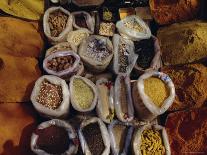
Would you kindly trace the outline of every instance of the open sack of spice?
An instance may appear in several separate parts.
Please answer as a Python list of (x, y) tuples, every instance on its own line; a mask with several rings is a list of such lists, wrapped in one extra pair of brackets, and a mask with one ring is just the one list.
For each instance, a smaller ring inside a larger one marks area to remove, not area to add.
[(167, 134), (165, 128), (159, 125), (152, 125), (151, 124), (143, 126), (136, 131), (135, 132), (133, 136), (132, 144), (133, 150), (133, 154), (136, 155), (154, 155), (152, 154), (161, 155), (169, 155), (171, 154), (169, 142)]
[(138, 54), (138, 58), (134, 67), (136, 71), (140, 72), (141, 73), (151, 70), (157, 70), (162, 67), (161, 54), (161, 52), (158, 39), (154, 36), (152, 36), (148, 39), (146, 39), (134, 42), (135, 49), (135, 53)]
[(113, 69), (116, 74), (129, 75), (131, 72), (135, 64), (138, 57), (138, 55), (134, 53), (134, 44), (131, 40), (125, 39), (119, 35), (117, 34), (116, 33), (113, 37), (114, 56), (113, 61)]
[(78, 54), (79, 54), (86, 67), (91, 71), (96, 72), (101, 72), (105, 70), (111, 61), (113, 57), (113, 46), (110, 40), (106, 37), (101, 36), (97, 35), (91, 35), (81, 43)]
[(30, 142), (31, 149), (35, 154), (40, 155), (52, 155), (56, 154), (61, 155), (73, 155), (77, 153), (78, 149), (78, 137), (75, 131), (71, 125), (65, 121), (56, 119), (55, 119), (41, 123), (33, 133), (31, 139), (31, 144)]
[(130, 15), (132, 16), (128, 16), (122, 20), (121, 20), (116, 23), (116, 27), (121, 35), (125, 38), (135, 41), (138, 41), (143, 39), (147, 39), (151, 37), (151, 32), (149, 27), (148, 26), (139, 16), (135, 15)]
[(131, 124), (127, 123), (120, 122), (116, 120), (115, 120), (108, 126), (108, 130), (110, 138), (111, 145), (111, 149), (113, 153), (113, 155), (127, 155), (129, 154), (129, 150), (131, 147), (130, 148), (131, 143), (131, 139), (133, 134), (134, 128)]
[(53, 118), (65, 117), (69, 114), (70, 104), (70, 95), (68, 86), (64, 80), (58, 77), (50, 75), (45, 75), (41, 77), (35, 82), (35, 84), (31, 96), (31, 100), (35, 109), (42, 115), (48, 117)]
[(72, 13), (73, 21), (73, 27), (76, 29), (83, 29), (88, 30), (89, 33), (92, 34), (94, 33), (95, 25), (95, 20), (88, 12), (84, 11), (77, 11)]
[(124, 122), (128, 122), (133, 120), (134, 116), (134, 109), (132, 100), (131, 89), (130, 79), (129, 76), (126, 76), (118, 75), (115, 82), (114, 91), (115, 91), (114, 96), (114, 102), (116, 115), (120, 121)]
[(114, 88), (112, 82), (106, 79), (106, 78), (102, 78), (98, 80), (97, 79), (96, 84), (98, 92), (98, 100), (96, 108), (97, 115), (106, 123), (110, 123), (113, 120), (115, 111), (114, 106)]
[(138, 80), (134, 83), (132, 92), (135, 110), (137, 112), (138, 116), (141, 120), (150, 121), (157, 117), (159, 115), (163, 114), (172, 104), (175, 98), (175, 88), (173, 83), (169, 76), (161, 72), (153, 71), (149, 71), (140, 76)]
[(49, 74), (51, 74), (62, 78), (66, 80), (69, 80), (71, 76), (77, 73), (79, 68), (80, 58), (75, 52), (71, 51), (60, 51), (62, 52), (57, 52), (50, 55), (45, 58), (43, 62), (43, 69)]
[(96, 117), (92, 117), (92, 118), (84, 120), (81, 124), (80, 127), (79, 132), (78, 132), (82, 150), (84, 155), (109, 155), (110, 151), (110, 143), (108, 131), (104, 123), (100, 119)]
[(60, 43), (59, 43), (55, 45), (48, 49), (47, 50), (45, 56), (46, 57), (54, 53), (64, 51), (72, 51), (77, 53), (77, 47), (72, 44), (73, 43), (66, 42), (62, 42)]
[(71, 30), (72, 32), (73, 26), (72, 28), (73, 21), (72, 14), (71, 16), (70, 12), (61, 7), (52, 7), (48, 9), (47, 9), (44, 15), (43, 20), (43, 24), (44, 32), (48, 39), (52, 44), (55, 44), (66, 41), (67, 37), (67, 35)]
[(95, 107), (97, 103), (98, 95), (97, 89), (95, 84), (93, 82), (86, 78), (79, 76), (73, 76), (70, 81), (69, 88), (70, 86), (71, 99), (71, 103), (74, 109), (80, 112), (87, 112), (92, 111)]

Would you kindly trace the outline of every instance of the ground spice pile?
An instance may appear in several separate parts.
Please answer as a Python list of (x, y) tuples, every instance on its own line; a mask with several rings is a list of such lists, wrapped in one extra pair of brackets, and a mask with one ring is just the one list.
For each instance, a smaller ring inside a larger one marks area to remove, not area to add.
[(163, 81), (158, 78), (152, 77), (149, 78), (144, 80), (144, 90), (146, 95), (149, 96), (149, 97), (156, 106), (161, 107), (163, 103), (169, 96), (169, 91), (166, 85)]
[(129, 66), (129, 62), (128, 58), (129, 52), (127, 48), (127, 44), (126, 44), (122, 41), (120, 41), (119, 48), (119, 54), (118, 58), (119, 68), (119, 72), (125, 73), (127, 70), (128, 64)]
[(60, 105), (63, 100), (63, 97), (62, 90), (61, 86), (53, 84), (47, 80), (46, 79), (41, 83), (39, 95), (37, 97), (37, 102), (51, 109), (57, 109)]
[(125, 79), (124, 78), (120, 78), (120, 103), (122, 111), (124, 115), (128, 115), (128, 105), (127, 94), (128, 94), (127, 90), (127, 86), (125, 82)]
[(77, 102), (81, 108), (86, 109), (88, 109), (91, 105), (93, 101), (94, 97), (94, 94), (92, 88), (85, 82), (81, 79), (77, 78), (75, 78), (73, 82), (74, 94), (74, 98)]

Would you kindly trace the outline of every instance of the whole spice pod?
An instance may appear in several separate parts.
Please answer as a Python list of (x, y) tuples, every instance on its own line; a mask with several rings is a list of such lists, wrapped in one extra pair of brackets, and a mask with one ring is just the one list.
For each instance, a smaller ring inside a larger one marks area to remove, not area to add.
[(125, 39), (119, 35), (117, 34), (116, 33), (113, 37), (113, 44), (114, 52), (113, 65), (113, 69), (116, 74), (125, 75), (129, 75), (131, 72), (135, 64), (138, 57), (138, 55), (134, 53), (134, 44), (131, 40)]
[(94, 33), (95, 25), (95, 19), (93, 18), (92, 17), (88, 12), (84, 11), (77, 11), (72, 13), (73, 21), (73, 27), (76, 29), (83, 29), (88, 30), (89, 33), (92, 34)]
[(64, 51), (68, 51), (68, 52), (72, 51), (76, 53), (77, 53), (77, 47), (72, 44), (73, 43), (66, 42), (62, 42), (60, 43), (59, 43), (53, 46), (46, 51), (45, 57), (46, 57), (54, 53)]
[(31, 100), (35, 109), (42, 115), (46, 117), (53, 118), (62, 118), (66, 117), (69, 113), (70, 105), (70, 95), (68, 86), (64, 80), (58, 77), (50, 75), (45, 75), (41, 77), (35, 82), (35, 84), (31, 96)]
[(100, 119), (96, 117), (92, 117), (92, 118), (84, 120), (81, 124), (80, 127), (79, 132), (78, 132), (82, 150), (84, 155), (109, 155), (110, 151), (110, 144), (109, 135), (106, 127), (104, 123)]
[(171, 154), (170, 146), (166, 130), (165, 129), (165, 128), (159, 125), (153, 125), (149, 124), (143, 126), (136, 131), (135, 132), (133, 136), (132, 145), (134, 155), (150, 154), (169, 155)]
[(71, 102), (74, 109), (80, 112), (87, 112), (92, 111), (95, 107), (97, 103), (97, 101), (98, 95), (96, 86), (93, 82), (86, 78), (79, 76), (73, 76), (70, 81), (69, 87), (70, 87), (71, 98)]
[(169, 76), (161, 72), (153, 71), (149, 71), (140, 76), (138, 80), (134, 83), (132, 93), (134, 102), (134, 106), (139, 118), (142, 120), (146, 121), (150, 121), (157, 117), (159, 115), (163, 114), (172, 104), (175, 98), (175, 88), (173, 83)]
[(138, 41), (143, 39), (147, 39), (151, 37), (151, 32), (149, 27), (140, 17), (135, 15), (130, 15), (132, 16), (128, 16), (122, 20), (121, 20), (116, 23), (116, 27), (123, 38), (129, 39), (133, 41)]
[(126, 123), (121, 122), (117, 120), (114, 120), (108, 127), (109, 135), (110, 137), (111, 147), (113, 154), (114, 155), (128, 155), (129, 153), (130, 146), (131, 142), (132, 134), (133, 136), (134, 126), (133, 128), (132, 124)]
[(113, 51), (113, 46), (109, 38), (97, 35), (92, 35), (90, 36), (82, 42), (79, 48), (78, 54), (79, 54), (86, 67), (91, 71), (94, 72), (102, 72), (107, 68), (111, 61), (113, 57), (114, 52)]
[(55, 44), (66, 41), (67, 37), (67, 34), (73, 29), (72, 25), (73, 21), (72, 15), (68, 11), (61, 7), (52, 7), (48, 9), (47, 9), (44, 15), (43, 20), (43, 24), (44, 32), (48, 39), (52, 44)]
[(41, 123), (37, 128), (32, 134), (31, 141), (30, 145), (33, 152), (38, 155), (52, 155), (56, 154), (63, 155), (74, 155), (77, 153), (79, 144), (78, 141), (78, 137), (75, 131), (72, 126), (68, 123), (62, 120), (54, 119), (52, 119), (52, 120)]
[(115, 96), (114, 94), (115, 100), (114, 102), (116, 115), (120, 121), (125, 122), (129, 122), (133, 120), (134, 116), (134, 109), (132, 100), (131, 89), (130, 79), (129, 76), (126, 76), (118, 75), (116, 79), (114, 88)]
[(102, 78), (96, 81), (96, 85), (98, 90), (98, 100), (96, 108), (96, 111), (100, 119), (101, 118), (105, 123), (109, 123), (113, 120), (115, 111), (114, 106), (114, 88), (112, 82), (106, 79), (106, 78)]
[(51, 74), (62, 78), (66, 80), (69, 80), (71, 76), (76, 74), (77, 73), (80, 61), (80, 58), (75, 52), (71, 51), (60, 51), (62, 52), (57, 52), (50, 55), (45, 58), (43, 62), (43, 69), (49, 74)]
[(153, 70), (157, 70), (161, 68), (162, 66), (161, 56), (161, 52), (159, 43), (158, 39), (154, 36), (153, 36), (149, 39), (145, 39), (140, 41), (134, 42), (135, 48), (135, 52), (138, 56), (137, 62), (136, 63), (134, 67), (135, 70), (139, 73), (143, 73), (147, 71)]

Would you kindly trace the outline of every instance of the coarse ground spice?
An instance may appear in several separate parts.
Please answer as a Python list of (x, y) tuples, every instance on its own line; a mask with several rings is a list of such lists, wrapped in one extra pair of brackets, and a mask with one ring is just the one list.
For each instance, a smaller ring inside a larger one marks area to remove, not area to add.
[(103, 141), (101, 132), (99, 124), (97, 122), (95, 123), (91, 123), (83, 128), (83, 134), (86, 141), (88, 145), (89, 149), (92, 154), (93, 155), (101, 155), (103, 152), (105, 148), (104, 142)]
[(113, 132), (115, 139), (116, 143), (116, 147), (119, 149), (119, 153), (123, 153), (122, 152), (124, 148), (126, 138), (128, 129), (127, 126), (122, 125), (118, 124), (113, 127)]
[(156, 106), (161, 107), (163, 103), (169, 96), (169, 89), (168, 89), (166, 84), (160, 79), (155, 77), (151, 77), (149, 78), (144, 80), (144, 90), (146, 95), (149, 96), (149, 97)]
[(121, 109), (124, 115), (128, 115), (128, 106), (127, 93), (128, 95), (127, 89), (127, 85), (126, 85), (124, 77), (121, 77), (120, 80), (120, 95), (119, 102), (120, 100)]
[(51, 33), (52, 38), (53, 37), (55, 37), (59, 36), (59, 35), (66, 27), (66, 26), (68, 19), (68, 15), (63, 12), (59, 10), (58, 10), (56, 11), (55, 11), (51, 13), (50, 13), (48, 22), (49, 24), (50, 29)]
[(154, 45), (154, 41), (152, 37), (149, 39), (145, 39), (140, 41), (134, 42), (135, 48), (135, 53), (138, 54), (137, 65), (145, 69), (149, 68), (152, 61), (154, 57), (155, 53)]
[(79, 78), (75, 78), (73, 81), (73, 84), (74, 98), (77, 102), (80, 107), (84, 109), (90, 108), (90, 107), (92, 103), (94, 98), (94, 94), (92, 88), (85, 82), (83, 80)]
[(133, 20), (125, 22), (124, 21), (124, 26), (128, 28), (136, 31), (141, 32), (143, 31), (143, 29), (139, 23), (134, 19)]
[(86, 21), (86, 17), (87, 18), (85, 14), (83, 13), (78, 13), (80, 14), (75, 14), (75, 21), (76, 25), (82, 28), (88, 28)]
[(161, 135), (162, 134), (158, 131), (156, 131), (152, 129), (146, 129), (148, 130), (144, 130), (141, 136), (141, 143), (140, 150), (142, 154), (143, 155), (165, 155), (165, 147), (164, 147)]
[(63, 97), (62, 90), (61, 86), (53, 84), (47, 80), (46, 79), (41, 83), (40, 88), (39, 96), (38, 94), (36, 101), (37, 99), (37, 102), (51, 109), (57, 109), (60, 105), (63, 100)]
[(61, 154), (68, 150), (69, 146), (71, 142), (71, 140), (69, 138), (68, 133), (63, 127), (59, 127), (54, 125), (52, 125), (48, 127), (43, 129), (38, 129), (35, 131), (38, 136), (37, 143), (37, 147), (42, 150), (43, 150), (48, 153), (53, 154)]
[(127, 44), (126, 44), (122, 41), (120, 39), (119, 49), (118, 58), (119, 68), (119, 72), (125, 73), (127, 70), (128, 64), (129, 66), (129, 62), (128, 58), (129, 52), (127, 48)]
[(99, 33), (100, 35), (109, 36), (113, 36), (115, 30), (115, 26), (114, 23), (110, 22), (112, 23), (108, 23), (102, 22), (100, 25)]

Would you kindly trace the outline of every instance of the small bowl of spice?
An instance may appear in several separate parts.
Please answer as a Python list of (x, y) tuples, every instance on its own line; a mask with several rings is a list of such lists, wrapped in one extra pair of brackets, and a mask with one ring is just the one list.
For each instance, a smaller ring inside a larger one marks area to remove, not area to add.
[(100, 118), (106, 123), (110, 123), (114, 118), (115, 109), (114, 108), (114, 88), (112, 82), (110, 81), (105, 78), (102, 78), (96, 81), (96, 85), (98, 90), (98, 102), (96, 108), (97, 113), (99, 117)]
[(142, 73), (149, 70), (157, 70), (162, 66), (161, 57), (161, 53), (158, 39), (156, 37), (152, 36), (152, 37), (148, 39), (144, 39), (139, 41), (134, 42), (135, 48), (135, 53), (138, 54), (138, 58), (136, 63), (134, 67), (134, 68), (138, 73)]
[(55, 75), (59, 77), (61, 77), (65, 79), (69, 79), (71, 76), (75, 74), (78, 69), (79, 64), (80, 62), (80, 58), (75, 52), (71, 51), (60, 51), (62, 52), (57, 52), (50, 55), (44, 59), (43, 63), (43, 67), (45, 71), (49, 74)]
[(31, 95), (31, 100), (35, 109), (41, 114), (47, 117), (65, 117), (68, 115), (70, 106), (70, 98), (69, 89), (65, 81), (62, 79), (58, 77), (50, 75), (45, 75), (41, 77), (36, 81), (36, 82)]
[(61, 7), (52, 7), (48, 9), (47, 9), (44, 15), (43, 20), (43, 24), (44, 32), (47, 37), (52, 44), (56, 44), (60, 42), (66, 41), (67, 35), (72, 29), (72, 25), (73, 19), (71, 15), (68, 11)]
[(110, 136), (111, 148), (114, 155), (125, 154), (129, 154), (130, 145), (134, 129), (134, 126), (133, 128), (132, 124), (120, 122), (118, 120), (114, 120), (108, 127), (109, 135)]
[(46, 57), (52, 54), (57, 52), (68, 51), (72, 51), (76, 53), (77, 51), (77, 47), (72, 44), (68, 42), (62, 42), (60, 43), (59, 43), (53, 46), (46, 51), (45, 57)]
[(175, 88), (173, 83), (169, 76), (164, 73), (155, 71), (150, 71), (145, 73), (141, 76), (139, 78), (134, 84), (132, 94), (133, 94), (134, 104), (135, 109), (140, 119), (148, 121), (152, 120), (159, 115), (163, 114), (172, 104), (174, 100), (175, 96)]
[(78, 132), (83, 154), (100, 155), (109, 155), (110, 151), (110, 144), (109, 135), (106, 127), (104, 123), (100, 119), (96, 117), (92, 117), (83, 121), (80, 126), (79, 132)]
[(93, 82), (86, 78), (79, 76), (73, 76), (71, 79), (69, 86), (70, 88), (71, 98), (71, 102), (74, 109), (80, 112), (87, 112), (91, 111), (95, 108), (97, 101), (98, 96), (97, 91), (96, 85)]
[(95, 25), (95, 19), (93, 19), (89, 13), (84, 11), (76, 11), (78, 12), (74, 12), (72, 13), (73, 17), (73, 27), (76, 29), (85, 29), (89, 31), (89, 33), (93, 34), (94, 33)]
[(136, 155), (154, 155), (152, 154), (161, 155), (169, 155), (171, 154), (169, 142), (167, 134), (165, 128), (159, 125), (147, 125), (143, 126), (134, 133), (133, 142), (132, 140), (133, 153)]
[(41, 123), (33, 133), (31, 139), (31, 144), (30, 142), (31, 149), (35, 154), (40, 155), (52, 155), (56, 154), (60, 155), (61, 154), (68, 155), (72, 155), (77, 153), (78, 149), (78, 138), (76, 133), (72, 126), (68, 123), (64, 121), (56, 119), (55, 119)]

